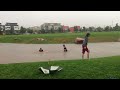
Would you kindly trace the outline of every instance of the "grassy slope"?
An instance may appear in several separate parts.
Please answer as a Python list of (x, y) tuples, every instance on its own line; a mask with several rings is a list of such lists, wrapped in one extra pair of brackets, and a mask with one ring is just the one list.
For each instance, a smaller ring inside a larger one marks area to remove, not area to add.
[[(51, 61), (48, 65), (48, 62), (41, 62), (27, 63), (9, 64), (0, 64), (0, 78), (3, 79), (120, 79), (120, 56), (113, 56), (115, 57), (110, 57), (94, 59), (90, 60), (79, 60), (61, 61)], [(50, 66), (51, 65), (58, 65), (64, 68), (63, 69), (63, 70), (57, 73), (49, 75), (45, 75), (41, 72), (38, 69), (39, 66), (42, 66), (46, 68)]]
[[(41, 43), (45, 44), (52, 43), (50, 44), (61, 43), (74, 43), (75, 38), (78, 37), (84, 37), (85, 35), (85, 33), (59, 33), (55, 34), (40, 34), (34, 35), (36, 34), (32, 35), (1, 35), (0, 38), (0, 42), (3, 43), (26, 43), (41, 44)], [(114, 42), (118, 41), (118, 40), (120, 37), (120, 32), (92, 32), (91, 35), (89, 42)], [(38, 38), (44, 38), (45, 40), (46, 41), (41, 41), (36, 39)]]

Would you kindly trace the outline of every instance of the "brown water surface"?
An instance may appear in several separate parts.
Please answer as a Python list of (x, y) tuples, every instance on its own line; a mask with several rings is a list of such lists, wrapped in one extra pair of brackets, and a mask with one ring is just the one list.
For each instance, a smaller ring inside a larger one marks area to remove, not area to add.
[[(63, 52), (63, 48), (62, 44), (21, 44), (5, 43), (0, 43), (0, 64), (14, 63), (31, 62), (47, 61), (58, 60), (68, 60), (77, 59), (81, 59), (82, 51), (82, 49), (81, 44), (66, 44), (66, 46), (68, 50), (68, 52)], [(89, 43), (88, 46), (90, 50), (90, 58), (94, 58), (103, 57), (111, 56), (120, 55), (120, 42), (108, 42), (104, 43)], [(44, 51), (45, 52), (39, 52), (39, 48), (41, 47)]]

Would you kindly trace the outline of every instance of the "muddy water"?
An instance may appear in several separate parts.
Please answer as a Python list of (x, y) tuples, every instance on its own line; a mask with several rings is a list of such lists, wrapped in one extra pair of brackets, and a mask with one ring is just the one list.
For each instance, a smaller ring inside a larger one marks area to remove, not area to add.
[[(66, 46), (68, 50), (68, 52), (63, 52), (63, 48), (62, 44), (20, 44), (4, 43), (0, 43), (0, 64), (13, 63), (31, 62), (45, 61), (60, 60), (64, 60), (77, 59), (81, 59), (81, 54), (82, 56), (81, 49), (82, 51), (81, 45), (73, 44), (66, 44)], [(106, 43), (89, 43), (89, 46), (88, 44), (90, 51), (90, 58), (94, 58), (110, 56), (120, 55), (120, 42), (110, 42)], [(40, 47), (43, 48), (44, 52), (40, 52), (38, 51)]]

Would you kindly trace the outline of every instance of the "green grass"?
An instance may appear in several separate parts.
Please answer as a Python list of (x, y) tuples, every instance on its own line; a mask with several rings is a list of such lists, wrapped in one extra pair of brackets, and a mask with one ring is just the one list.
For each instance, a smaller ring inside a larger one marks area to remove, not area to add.
[[(49, 44), (64, 43), (74, 43), (75, 38), (78, 37), (82, 37), (82, 39), (85, 35), (85, 33), (78, 32), (80, 33), (63, 33), (47, 34), (40, 34), (24, 35), (0, 35), (0, 43), (22, 43), (31, 44), (29, 43), (36, 44)], [(114, 31), (116, 32), (91, 32), (91, 36), (90, 37), (89, 42), (117, 42), (118, 40), (119, 38), (120, 40), (120, 32), (118, 31)], [(44, 38), (45, 40), (43, 41), (37, 40), (37, 38)]]
[[(99, 58), (88, 60), (80, 60), (58, 61), (52, 61), (48, 63), (49, 62), (38, 62), (26, 63), (8, 64), (0, 64), (0, 79), (120, 79), (120, 56), (114, 56), (112, 57)], [(52, 74), (48, 75), (44, 75), (41, 71), (37, 70), (39, 69), (37, 68), (41, 66), (46, 68), (50, 66), (51, 65), (58, 65), (62, 67), (64, 69), (59, 72)]]

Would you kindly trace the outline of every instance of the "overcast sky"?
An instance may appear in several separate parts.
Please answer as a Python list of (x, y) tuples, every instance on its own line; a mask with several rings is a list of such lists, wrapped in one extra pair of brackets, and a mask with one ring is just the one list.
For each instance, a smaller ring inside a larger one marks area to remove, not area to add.
[(85, 27), (91, 26), (95, 26), (95, 27), (99, 26), (103, 27), (108, 25), (115, 26), (116, 23), (120, 24), (120, 11), (0, 11), (0, 23), (5, 24), (6, 22), (10, 22), (14, 23), (15, 22), (19, 24), (21, 26), (28, 27), (35, 26), (39, 26), (44, 23), (61, 23), (63, 25), (67, 25), (71, 27), (77, 25), (82, 26), (80, 27), (87, 26)]

